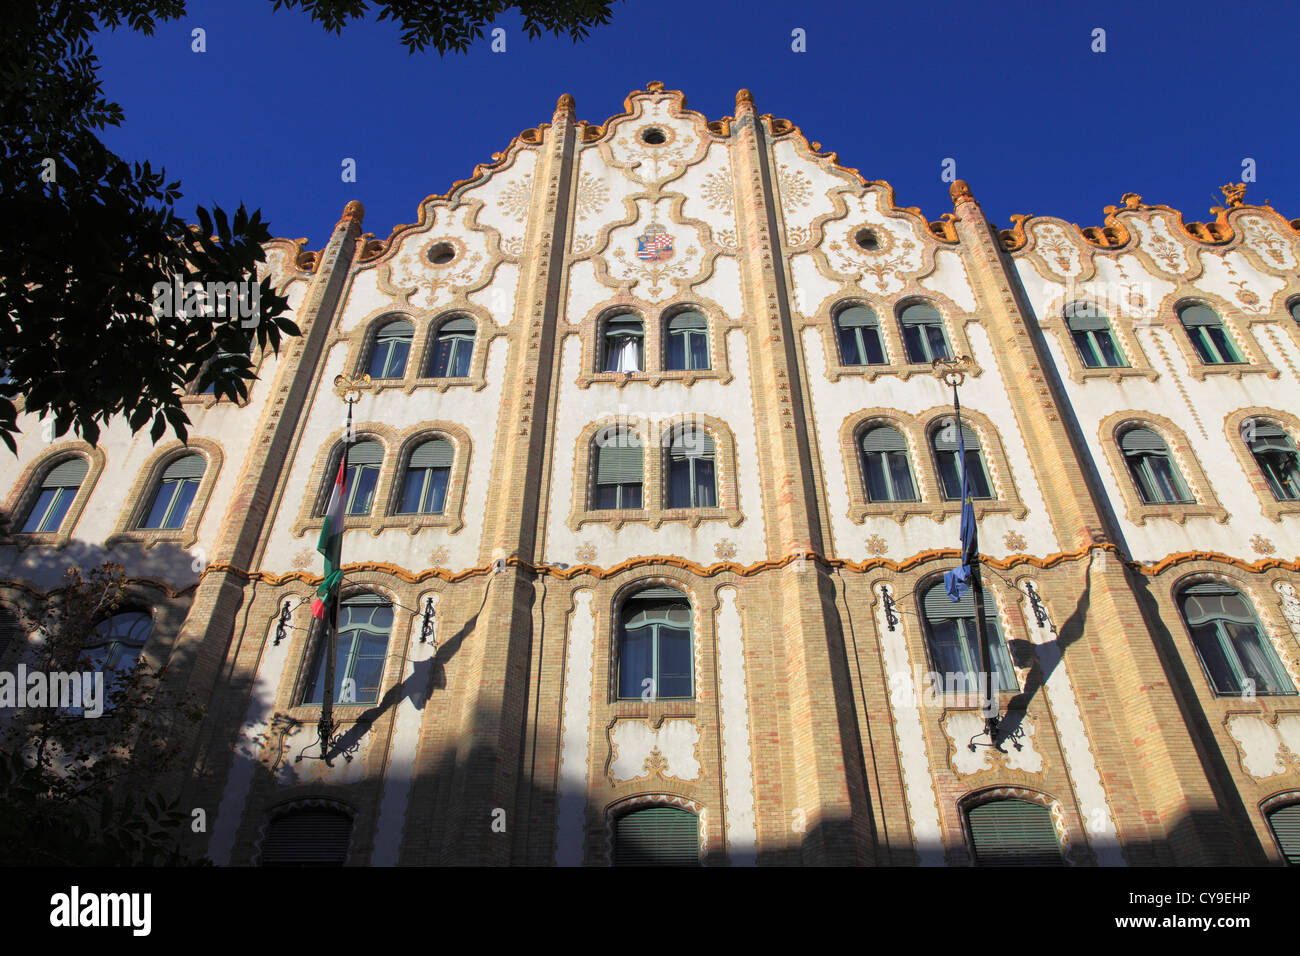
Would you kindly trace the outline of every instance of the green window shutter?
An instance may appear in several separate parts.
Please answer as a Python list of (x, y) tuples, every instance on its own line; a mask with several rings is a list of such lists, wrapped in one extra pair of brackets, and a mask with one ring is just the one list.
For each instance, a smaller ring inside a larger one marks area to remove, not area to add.
[(1085, 332), (1090, 331), (1109, 331), (1110, 327), (1107, 317), (1099, 312), (1093, 303), (1087, 302), (1075, 302), (1067, 306), (1065, 312), (1068, 326), (1071, 331)]
[(1152, 430), (1145, 428), (1134, 428), (1127, 431), (1121, 436), (1120, 443), (1121, 450), (1127, 455), (1153, 454), (1168, 455), (1168, 449), (1163, 439)]
[(472, 336), (476, 333), (476, 325), (472, 319), (465, 317), (457, 317), (444, 322), (438, 329), (438, 334), (453, 333), (468, 334)]
[[(955, 428), (941, 426), (933, 431), (933, 440), (934, 450), (942, 452), (949, 451), (954, 452), (958, 451), (958, 444)], [(967, 452), (980, 450), (979, 438), (970, 426), (962, 425), (962, 432), (965, 448)]]
[(1222, 324), (1220, 316), (1211, 308), (1199, 303), (1186, 306), (1179, 310), (1179, 318), (1184, 327), (1205, 326), (1217, 326)]
[(704, 428), (691, 428), (677, 429), (673, 434), (669, 450), (671, 456), (675, 458), (703, 457), (707, 458), (715, 456), (715, 449), (713, 438)]
[(451, 467), (454, 456), (453, 448), (450, 442), (444, 439), (434, 439), (423, 443), (416, 448), (411, 455), (408, 468), (419, 469), (446, 467)]
[(690, 866), (699, 864), (699, 819), (688, 811), (667, 807), (652, 807), (627, 813), (616, 820), (614, 839), (614, 865), (619, 866)]
[(927, 303), (914, 303), (904, 308), (900, 315), (900, 321), (904, 326), (913, 325), (942, 325), (942, 318), (937, 309)]
[(665, 586), (653, 586), (638, 591), (629, 596), (628, 600), (672, 600), (687, 601), (686, 596), (679, 590)]
[(173, 462), (166, 468), (162, 476), (164, 480), (202, 478), (205, 470), (205, 459), (199, 455), (188, 455)]
[(706, 319), (701, 313), (693, 311), (679, 313), (671, 318), (668, 326), (670, 330), (695, 329), (707, 329)]
[(879, 426), (870, 429), (863, 434), (862, 445), (864, 452), (901, 452), (906, 453), (907, 449), (906, 441), (898, 431), (888, 426)]
[[(348, 466), (373, 466), (377, 467), (381, 464), (383, 456), (383, 448), (378, 442), (370, 441), (362, 441), (348, 449)], [(335, 476), (329, 476), (331, 483)]]
[(629, 314), (619, 314), (608, 319), (605, 326), (606, 335), (635, 335), (640, 336), (644, 334), (641, 320), (636, 316)]
[(1288, 434), (1279, 427), (1270, 423), (1257, 423), (1254, 428), (1254, 440), (1247, 443), (1253, 453), (1277, 452), (1287, 453), (1296, 451), (1295, 444)]
[(598, 456), (596, 480), (598, 484), (617, 484), (642, 483), (642, 449), (638, 446), (611, 446), (598, 449)]
[(836, 322), (841, 328), (865, 327), (878, 327), (879, 323), (878, 318), (871, 309), (861, 306), (856, 306), (844, 310), (837, 315)]
[(982, 804), (969, 810), (967, 814), (974, 858), (977, 865), (1062, 865), (1061, 851), (1049, 810), (1037, 803), (1016, 799), (1005, 799)]
[(65, 461), (54, 467), (47, 475), (41, 486), (45, 487), (78, 488), (88, 471), (88, 464), (86, 460), (79, 458), (74, 458)]
[(1300, 803), (1280, 808), (1269, 814), (1269, 822), (1287, 864), (1294, 866), (1300, 865)]
[(408, 321), (400, 320), (385, 325), (376, 333), (376, 343), (383, 343), (397, 341), (410, 341), (413, 337), (413, 326)]
[[(951, 601), (943, 585), (941, 580), (926, 591), (923, 603), (925, 616), (930, 622), (954, 618), (975, 618), (974, 590), (968, 587), (960, 600), (956, 602)], [(997, 617), (996, 605), (986, 591), (984, 597), (985, 620), (996, 623)]]
[(262, 866), (342, 866), (346, 861), (353, 821), (345, 814), (338, 811), (313, 808), (287, 813), (272, 820), (268, 827), (262, 850)]

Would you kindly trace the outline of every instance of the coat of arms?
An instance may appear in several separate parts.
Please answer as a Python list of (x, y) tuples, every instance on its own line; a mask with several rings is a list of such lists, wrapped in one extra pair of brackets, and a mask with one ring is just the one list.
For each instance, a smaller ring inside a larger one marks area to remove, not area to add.
[(674, 254), (672, 238), (660, 224), (653, 222), (646, 227), (645, 233), (637, 237), (637, 249), (636, 254), (639, 259), (650, 262), (665, 262), (671, 259)]

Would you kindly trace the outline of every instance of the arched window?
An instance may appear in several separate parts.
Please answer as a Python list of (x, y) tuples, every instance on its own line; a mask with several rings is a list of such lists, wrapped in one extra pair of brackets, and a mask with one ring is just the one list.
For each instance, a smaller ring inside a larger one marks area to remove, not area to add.
[[(138, 661), (152, 630), (153, 620), (148, 612), (137, 610), (125, 610), (100, 621), (83, 645), (79, 665), (93, 672), (101, 672), (105, 674), (99, 713), (109, 712), (114, 708), (108, 698), (126, 680)], [(59, 708), (60, 715), (81, 716), (87, 712), (89, 701), (83, 697), (81, 705), (68, 704)]]
[(183, 527), (205, 470), (206, 462), (202, 455), (187, 455), (172, 462), (163, 472), (148, 509), (143, 514), (137, 527), (141, 529), (179, 529)]
[[(941, 421), (931, 430), (931, 442), (941, 483), (943, 496), (946, 500), (961, 501), (961, 474), (962, 464), (959, 460), (960, 450), (955, 419), (950, 418)], [(962, 433), (965, 455), (965, 466), (969, 471), (968, 491), (973, 499), (992, 499), (993, 495), (984, 462), (978, 435), (968, 426), (962, 425)]]
[(1290, 303), (1289, 310), (1291, 316), (1297, 325), (1300, 325), (1300, 298), (1297, 298)]
[(1269, 812), (1268, 821), (1287, 865), (1300, 866), (1300, 803), (1281, 807)]
[[(203, 370), (205, 372), (214, 365), (223, 366), (227, 364), (226, 360), (233, 358), (241, 358), (247, 360), (242, 363), (230, 363), (243, 365), (251, 368), (251, 360), (248, 353), (240, 353), (219, 349), (215, 357), (206, 364)], [(199, 394), (215, 394), (216, 382), (212, 381), (199, 391)]]
[(115, 614), (99, 623), (83, 647), (84, 658), (88, 661), (92, 670), (121, 674), (134, 666), (152, 630), (152, 616), (147, 612), (136, 610), (127, 610)]
[(49, 469), (41, 483), (40, 491), (22, 526), (22, 533), (54, 532), (58, 531), (88, 471), (88, 461), (78, 457), (65, 460)]
[(666, 358), (666, 368), (670, 370), (705, 370), (710, 368), (707, 325), (704, 315), (696, 311), (679, 312), (670, 318), (667, 329)]
[(466, 377), (469, 373), (476, 332), (476, 325), (472, 319), (462, 316), (444, 321), (437, 329), (427, 375), (434, 378)]
[[(383, 446), (378, 442), (370, 440), (359, 442), (349, 448), (348, 453), (344, 510), (344, 515), (365, 515), (370, 513), (383, 456)], [(337, 478), (340, 450), (334, 456), (332, 463), (325, 476), (318, 508), (318, 516), (323, 516), (328, 506), (331, 491)]]
[(1117, 346), (1107, 317), (1098, 310), (1093, 302), (1085, 301), (1075, 301), (1066, 306), (1064, 315), (1073, 339), (1084, 364), (1087, 368), (1118, 367), (1127, 367), (1128, 365)]
[[(969, 694), (980, 694), (985, 686), (980, 679), (980, 658), (973, 588), (967, 588), (960, 601), (954, 602), (949, 598), (941, 578), (924, 590), (922, 602), (931, 657), (936, 671), (944, 676), (945, 687)], [(1006, 643), (1001, 633), (995, 603), (986, 591), (984, 595), (985, 633), (996, 683), (1000, 691), (1015, 691), (1019, 689)]]
[(302, 807), (275, 816), (269, 823), (261, 849), (261, 865), (266, 866), (341, 866), (345, 864), (352, 830), (352, 819), (344, 812), (324, 807)]
[(637, 591), (624, 602), (620, 615), (618, 654), (618, 698), (623, 699), (690, 699), (693, 695), (692, 613), (690, 603), (683, 593), (671, 587), (657, 586)]
[(1272, 422), (1254, 420), (1250, 428), (1242, 429), (1242, 436), (1277, 501), (1291, 501), (1300, 500), (1300, 454), (1292, 437)]
[(444, 508), (454, 452), (452, 444), (445, 439), (437, 438), (422, 443), (413, 450), (407, 464), (399, 510), (399, 514), (440, 514)]
[(688, 426), (674, 430), (668, 452), (669, 465), (668, 508), (712, 508), (717, 506), (714, 440), (704, 428)]
[(886, 359), (877, 317), (873, 310), (864, 306), (852, 306), (839, 312), (835, 319), (836, 328), (843, 364), (847, 366), (885, 364)]
[(614, 829), (614, 866), (690, 866), (699, 864), (699, 821), (695, 814), (674, 807), (650, 807), (625, 813), (616, 819)]
[[(372, 704), (378, 701), (389, 637), (393, 621), (393, 607), (381, 596), (367, 593), (344, 599), (339, 608), (336, 644), (334, 702), (339, 703)], [(309, 690), (303, 704), (320, 704), (323, 700), (325, 669), (325, 643), (318, 641), (308, 683)]]
[(917, 498), (908, 460), (907, 444), (902, 434), (892, 427), (878, 425), (869, 428), (863, 432), (861, 442), (864, 476), (868, 500), (872, 502), (913, 501)]
[(915, 302), (903, 307), (899, 316), (905, 344), (910, 362), (928, 364), (934, 360), (949, 357), (950, 353), (940, 313), (929, 303)]
[(602, 370), (608, 372), (638, 372), (644, 370), (643, 357), (643, 343), (644, 331), (641, 319), (635, 315), (627, 313), (611, 316), (605, 323), (603, 337), (603, 355)]
[(1294, 694), (1296, 690), (1260, 624), (1249, 602), (1235, 588), (1217, 581), (1193, 583), (1182, 589), (1178, 603), (1198, 654), (1217, 695), (1225, 696), (1286, 695)]
[(1140, 497), (1144, 504), (1176, 503), (1190, 503), (1194, 501), (1162, 438), (1149, 428), (1137, 427), (1126, 431), (1121, 435), (1119, 444)]
[(372, 348), (368, 371), (373, 379), (391, 379), (403, 377), (413, 336), (413, 326), (408, 320), (399, 319), (387, 323), (378, 330)]
[(1227, 332), (1219, 315), (1209, 306), (1199, 303), (1191, 303), (1178, 308), (1178, 316), (1192, 344), (1204, 364), (1219, 364), (1240, 363), (1242, 359)]
[(966, 813), (974, 860), (977, 865), (1008, 866), (1040, 866), (1063, 865), (1061, 849), (1049, 809), (1033, 801), (1011, 798), (985, 802), (971, 808)]
[(638, 509), (642, 508), (643, 456), (642, 446), (636, 435), (623, 429), (606, 429), (596, 436), (594, 443), (595, 469), (595, 510), (619, 509)]

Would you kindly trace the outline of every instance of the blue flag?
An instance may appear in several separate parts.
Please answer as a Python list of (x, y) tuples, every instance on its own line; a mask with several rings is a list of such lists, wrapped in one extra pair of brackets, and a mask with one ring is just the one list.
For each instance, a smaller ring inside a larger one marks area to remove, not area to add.
[(958, 602), (970, 586), (971, 578), (971, 566), (977, 559), (978, 550), (976, 521), (968, 484), (968, 470), (965, 455), (963, 429), (957, 420), (959, 461), (961, 472), (961, 497), (963, 502), (960, 522), (961, 558), (962, 563), (956, 568), (944, 574), (945, 589), (951, 601)]

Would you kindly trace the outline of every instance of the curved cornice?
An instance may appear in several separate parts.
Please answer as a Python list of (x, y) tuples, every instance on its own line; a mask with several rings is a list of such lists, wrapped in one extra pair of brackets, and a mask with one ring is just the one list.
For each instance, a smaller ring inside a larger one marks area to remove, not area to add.
[[(533, 564), (515, 557), (505, 558), (506, 566), (518, 567), (537, 575), (569, 580), (583, 576), (604, 580), (644, 567), (674, 567), (705, 578), (725, 573), (747, 578), (771, 570), (778, 570), (800, 560), (814, 561), (829, 569), (840, 569), (858, 573), (877, 571), (907, 572), (927, 563), (955, 559), (961, 554), (957, 548), (926, 550), (900, 562), (884, 558), (874, 558), (863, 561), (827, 558), (809, 551), (746, 565), (726, 561), (704, 565), (676, 556), (640, 556), (606, 568), (585, 564), (568, 567)], [(1127, 560), (1126, 566), (1149, 577), (1157, 576), (1172, 567), (1192, 561), (1210, 561), (1229, 565), (1248, 572), (1260, 573), (1276, 569), (1300, 572), (1300, 559), (1290, 560), (1271, 558), (1250, 563), (1218, 552), (1194, 551), (1171, 555), (1151, 565)], [(469, 568), (456, 572), (435, 568), (414, 572), (393, 564), (381, 562), (363, 562), (344, 565), (343, 571), (353, 574), (367, 572), (389, 574), (411, 584), (434, 580), (454, 583), (494, 573), (491, 565)], [(981, 556), (982, 563), (996, 570), (1004, 571), (1023, 566), (1044, 570), (1069, 562), (1086, 559), (1091, 552), (1099, 550), (1119, 555), (1119, 549), (1112, 543), (1099, 543), (1088, 548), (1041, 557), (1019, 553), (1002, 559)], [(228, 573), (247, 581), (257, 581), (276, 586), (297, 582), (314, 587), (321, 583), (322, 576), (299, 570), (283, 574), (258, 571), (251, 572), (226, 564), (209, 564), (203, 573)]]
[[(1128, 212), (1157, 212), (1170, 214), (1185, 239), (1207, 247), (1224, 247), (1239, 237), (1230, 218), (1235, 211), (1249, 211), (1277, 217), (1285, 229), (1300, 235), (1300, 219), (1287, 220), (1266, 201), (1261, 205), (1248, 204), (1244, 200), (1246, 185), (1239, 183), (1219, 187), (1224, 196), (1225, 206), (1214, 206), (1209, 210), (1216, 218), (1211, 222), (1186, 222), (1183, 213), (1167, 205), (1143, 203), (1140, 194), (1126, 192), (1121, 198), (1122, 206), (1106, 206), (1103, 210), (1105, 217), (1103, 226), (1073, 226), (1087, 244), (1096, 249), (1112, 250), (1126, 248), (1132, 240), (1132, 234), (1118, 216)], [(1011, 215), (1012, 227), (999, 232), (1004, 248), (1013, 252), (1021, 250), (1027, 243), (1026, 223), (1043, 217), (1030, 214)]]

